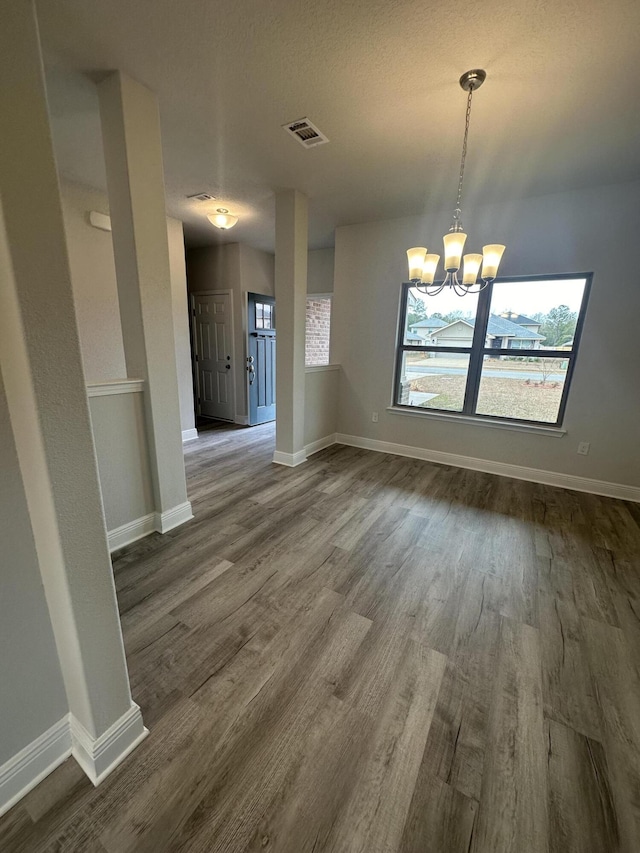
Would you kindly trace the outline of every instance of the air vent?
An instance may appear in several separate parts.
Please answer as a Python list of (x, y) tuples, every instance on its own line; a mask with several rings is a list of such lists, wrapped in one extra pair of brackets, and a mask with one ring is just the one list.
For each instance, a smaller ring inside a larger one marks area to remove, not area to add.
[(290, 134), (305, 148), (309, 148), (329, 142), (329, 139), (307, 118), (303, 118), (281, 126)]
[(195, 193), (197, 194), (188, 195), (186, 198), (189, 200), (206, 202), (215, 200), (215, 197), (205, 192)]

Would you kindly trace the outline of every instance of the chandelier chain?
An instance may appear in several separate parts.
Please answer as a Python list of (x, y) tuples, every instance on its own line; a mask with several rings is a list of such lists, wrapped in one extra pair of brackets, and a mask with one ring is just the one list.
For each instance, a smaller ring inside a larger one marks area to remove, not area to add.
[(464, 173), (467, 151), (467, 145), (470, 122), (470, 118), (473, 92), (474, 88), (472, 84), (469, 89), (467, 103), (465, 122), (465, 127), (461, 158), (456, 205), (456, 210), (460, 212), (462, 193)]

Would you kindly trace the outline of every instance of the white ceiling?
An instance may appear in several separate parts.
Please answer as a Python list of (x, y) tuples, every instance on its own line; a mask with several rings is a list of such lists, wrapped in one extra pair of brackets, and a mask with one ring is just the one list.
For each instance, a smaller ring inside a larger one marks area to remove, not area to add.
[[(239, 241), (272, 251), (274, 242), (273, 190), (293, 186), (310, 196), (310, 246), (331, 246), (336, 225), (421, 213), (428, 207), (450, 208), (455, 194), (465, 101), (457, 79), (467, 68), (485, 67), (489, 78), (474, 99), (466, 189), (467, 198), (505, 199), (640, 178), (640, 115), (635, 68), (639, 57), (640, 3), (636, 0), (489, 0), (483, 3), (397, 0), (71, 0), (38, 3), (59, 167), (66, 176), (102, 189), (105, 185), (96, 97), (90, 75), (119, 67), (158, 93), (162, 121), (168, 213), (183, 220), (189, 246)], [(329, 144), (305, 151), (280, 125), (306, 115), (331, 139)], [(223, 234), (209, 225), (204, 214), (221, 205), (241, 217), (234, 231)], [(184, 196), (204, 190), (219, 198), (213, 205), (188, 202)]]

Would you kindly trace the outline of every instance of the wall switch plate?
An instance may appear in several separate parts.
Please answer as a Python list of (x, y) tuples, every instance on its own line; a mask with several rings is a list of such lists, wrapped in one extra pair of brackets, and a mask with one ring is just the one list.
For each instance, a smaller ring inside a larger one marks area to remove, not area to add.
[(377, 423), (378, 423), (378, 412), (373, 412), (372, 415), (372, 422)]
[(590, 442), (580, 442), (578, 445), (577, 453), (581, 455), (588, 455), (590, 448)]

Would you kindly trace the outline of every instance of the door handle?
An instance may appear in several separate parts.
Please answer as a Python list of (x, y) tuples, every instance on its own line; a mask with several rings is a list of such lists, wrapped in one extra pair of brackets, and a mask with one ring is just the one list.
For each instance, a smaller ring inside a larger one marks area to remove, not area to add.
[(231, 367), (231, 365), (230, 364), (226, 364), (225, 367), (225, 369), (229, 370)]

